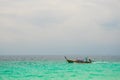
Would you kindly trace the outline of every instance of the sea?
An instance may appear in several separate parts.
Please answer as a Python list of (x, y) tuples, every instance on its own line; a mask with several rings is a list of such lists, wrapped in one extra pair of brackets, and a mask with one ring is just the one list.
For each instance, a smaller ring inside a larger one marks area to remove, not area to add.
[[(0, 56), (0, 80), (120, 80), (120, 56), (90, 56), (94, 61), (94, 62), (89, 64), (71, 63), (67, 63), (67, 61), (65, 60), (63, 55), (12, 55), (8, 56), (9, 55), (5, 56)], [(82, 56), (77, 56), (69, 55), (65, 56), (70, 59), (75, 59), (76, 57), (85, 58)]]

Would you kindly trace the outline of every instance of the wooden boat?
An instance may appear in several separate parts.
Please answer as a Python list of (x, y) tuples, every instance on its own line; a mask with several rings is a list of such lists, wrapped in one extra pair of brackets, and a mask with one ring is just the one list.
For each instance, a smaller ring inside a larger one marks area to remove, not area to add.
[(90, 61), (77, 60), (73, 60), (69, 59), (68, 60), (66, 56), (64, 56), (67, 62), (70, 63), (92, 63), (92, 60), (91, 59), (87, 59)]

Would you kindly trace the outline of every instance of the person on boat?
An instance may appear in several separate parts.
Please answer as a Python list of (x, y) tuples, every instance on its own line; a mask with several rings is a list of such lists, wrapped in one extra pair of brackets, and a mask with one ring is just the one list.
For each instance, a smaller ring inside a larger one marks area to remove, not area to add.
[(85, 62), (88, 62), (88, 57), (85, 57)]
[(91, 64), (92, 60), (89, 58), (90, 59), (88, 59)]
[(91, 64), (92, 60), (90, 58), (86, 57), (85, 58), (85, 62), (90, 62)]

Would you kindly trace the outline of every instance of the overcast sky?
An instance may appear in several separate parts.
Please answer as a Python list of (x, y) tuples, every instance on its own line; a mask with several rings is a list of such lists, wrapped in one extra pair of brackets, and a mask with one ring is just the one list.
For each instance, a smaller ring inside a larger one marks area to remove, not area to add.
[(0, 55), (10, 55), (14, 54), (16, 55), (31, 54), (29, 55), (41, 54), (39, 55), (48, 54), (46, 55), (54, 54), (58, 55), (63, 54), (68, 55), (66, 54), (81, 55), (120, 55), (120, 0), (0, 0)]

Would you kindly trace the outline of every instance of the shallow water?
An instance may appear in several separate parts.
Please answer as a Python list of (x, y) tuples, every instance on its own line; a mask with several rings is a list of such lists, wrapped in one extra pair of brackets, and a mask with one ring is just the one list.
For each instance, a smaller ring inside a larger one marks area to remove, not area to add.
[(38, 58), (38, 57), (31, 58), (25, 57), (21, 59), (13, 57), (2, 57), (0, 61), (0, 80), (120, 80), (120, 62), (118, 61), (104, 61), (97, 61), (91, 64), (79, 64), (75, 63), (71, 64), (67, 63), (66, 61), (61, 59), (62, 60), (50, 59), (48, 60), (43, 57)]

